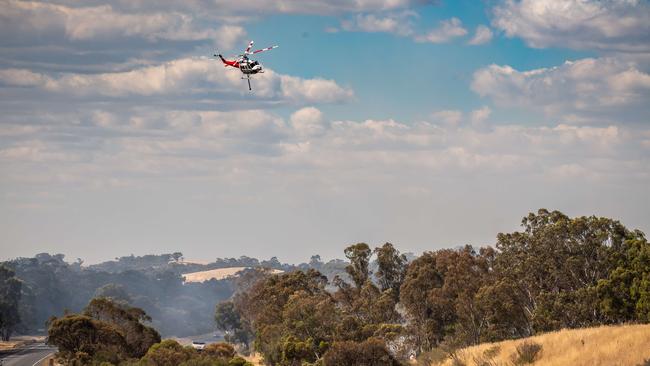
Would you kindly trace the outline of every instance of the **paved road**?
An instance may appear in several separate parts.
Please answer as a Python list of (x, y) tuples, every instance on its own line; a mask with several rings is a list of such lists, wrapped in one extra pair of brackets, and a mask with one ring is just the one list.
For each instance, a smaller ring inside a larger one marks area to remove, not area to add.
[(56, 349), (49, 346), (43, 343), (34, 343), (22, 348), (20, 348), (14, 351), (5, 353), (0, 353), (0, 358), (2, 361), (1, 366), (32, 366), (36, 365), (47, 356), (56, 352)]

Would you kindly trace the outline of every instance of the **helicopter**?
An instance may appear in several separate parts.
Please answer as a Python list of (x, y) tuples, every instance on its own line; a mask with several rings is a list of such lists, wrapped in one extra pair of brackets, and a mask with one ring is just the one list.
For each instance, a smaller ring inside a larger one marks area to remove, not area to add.
[(249, 55), (257, 54), (262, 52), (271, 50), (278, 47), (277, 45), (261, 49), (251, 52), (254, 41), (250, 41), (245, 51), (234, 60), (227, 60), (220, 54), (215, 54), (214, 57), (219, 57), (223, 63), (225, 67), (232, 67), (237, 68), (241, 71), (243, 75), (242, 79), (247, 79), (249, 88), (252, 91), (250, 79), (251, 75), (260, 73), (264, 73), (262, 66), (258, 61), (249, 59)]

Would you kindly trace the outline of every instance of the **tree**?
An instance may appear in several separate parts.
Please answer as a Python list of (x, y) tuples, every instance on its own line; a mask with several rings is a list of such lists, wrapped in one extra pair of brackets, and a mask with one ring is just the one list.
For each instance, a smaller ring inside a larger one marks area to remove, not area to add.
[(3, 341), (8, 341), (15, 327), (20, 323), (19, 306), (19, 302), (21, 295), (22, 282), (15, 277), (15, 272), (3, 264), (0, 264), (0, 339)]
[(71, 314), (60, 318), (52, 318), (48, 330), (48, 343), (58, 348), (57, 357), (64, 365), (82, 365), (89, 364), (93, 361), (117, 363), (128, 358), (126, 341), (117, 328), (105, 322), (99, 321), (88, 316), (75, 314)]
[(400, 364), (390, 353), (387, 349), (383, 341), (375, 338), (371, 338), (362, 342), (344, 341), (334, 343), (330, 349), (325, 355), (323, 361), (323, 366), (399, 366)]
[(139, 358), (143, 356), (153, 344), (160, 342), (160, 336), (156, 330), (143, 324), (143, 322), (150, 322), (151, 319), (142, 309), (121, 304), (116, 303), (107, 298), (94, 298), (84, 310), (84, 315), (89, 316), (95, 319), (111, 324), (119, 330), (123, 336), (127, 346), (127, 354), (131, 357)]
[(82, 314), (69, 314), (59, 318), (54, 317), (49, 321), (48, 334), (48, 343), (56, 346), (59, 350), (57, 356), (66, 364), (72, 365), (106, 361), (114, 363), (118, 363), (129, 358), (139, 358), (146, 354), (151, 346), (160, 341), (160, 335), (152, 328), (141, 323), (151, 320), (143, 310), (114, 302), (107, 298), (92, 299)]
[(494, 263), (496, 277), (507, 283), (516, 292), (512, 295), (519, 300), (523, 314), (516, 314), (517, 318), (526, 317), (528, 328), (525, 335), (531, 335), (539, 331), (548, 331), (565, 327), (579, 327), (601, 324), (606, 321), (606, 315), (602, 312), (597, 296), (596, 286), (600, 280), (606, 279), (615, 265), (615, 258), (624, 251), (624, 242), (639, 235), (628, 230), (618, 221), (606, 218), (590, 217), (570, 218), (558, 211), (550, 211), (541, 208), (537, 213), (531, 213), (522, 220), (523, 231), (498, 235), (496, 247), (500, 252)]
[(188, 361), (197, 356), (197, 352), (193, 348), (181, 346), (177, 341), (171, 339), (167, 339), (159, 343), (153, 344), (142, 359), (145, 365), (156, 366), (176, 366)]
[(247, 323), (242, 320), (241, 315), (237, 310), (233, 301), (228, 301), (217, 304), (215, 312), (215, 321), (218, 329), (225, 332), (225, 341), (232, 343), (241, 343), (247, 348), (248, 348), (252, 335)]
[(364, 243), (359, 243), (347, 247), (344, 251), (345, 256), (350, 260), (350, 264), (345, 269), (352, 279), (357, 288), (361, 288), (368, 280), (370, 275), (369, 264), (372, 252), (368, 245)]
[(446, 249), (433, 252), (427, 252), (412, 262), (407, 271), (401, 290), (401, 302), (407, 312), (412, 336), (418, 352), (426, 351), (436, 346), (446, 339), (463, 344), (479, 343), (486, 325), (484, 316), (476, 302), (476, 294), (487, 281), (494, 255), (494, 250), (484, 249), (477, 254), (470, 245), (458, 250)]
[(326, 308), (328, 294), (325, 288), (327, 279), (318, 272), (311, 269), (305, 272), (299, 271), (273, 275), (259, 281), (253, 285), (245, 292), (236, 297), (235, 302), (237, 310), (253, 329), (256, 337), (255, 342), (255, 349), (263, 354), (266, 362), (272, 365), (289, 365), (302, 360), (311, 362), (318, 358), (319, 353), (314, 353), (314, 349), (320, 349), (320, 339), (315, 332), (320, 328), (327, 329), (330, 318), (321, 322), (312, 319), (330, 313)]
[(171, 254), (171, 256), (175, 262), (179, 262), (179, 260), (183, 258), (183, 254), (180, 252), (175, 252)]
[(378, 267), (376, 275), (381, 289), (382, 291), (391, 290), (396, 302), (399, 298), (400, 287), (403, 281), (405, 274), (407, 259), (405, 255), (400, 255), (399, 251), (395, 249), (391, 243), (385, 243), (382, 247), (378, 247), (374, 251), (377, 257), (377, 261)]
[(635, 321), (644, 322), (650, 322), (650, 245), (641, 232), (636, 232), (635, 237), (625, 241), (621, 252), (615, 260), (614, 267), (606, 279), (599, 280), (597, 287), (600, 307), (609, 322)]
[(99, 298), (103, 297), (111, 299), (112, 301), (121, 303), (125, 304), (129, 304), (132, 300), (125, 287), (119, 284), (110, 283), (98, 288), (95, 292), (95, 298)]

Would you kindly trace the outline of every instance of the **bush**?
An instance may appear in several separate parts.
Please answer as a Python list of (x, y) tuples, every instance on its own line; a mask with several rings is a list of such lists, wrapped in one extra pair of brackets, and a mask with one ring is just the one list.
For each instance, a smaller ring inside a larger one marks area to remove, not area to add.
[(493, 359), (499, 354), (500, 348), (497, 344), (483, 351), (482, 355), (474, 356), (474, 363), (478, 366), (496, 366), (498, 363)]
[(515, 365), (521, 365), (530, 364), (534, 363), (542, 349), (542, 345), (532, 342), (527, 341), (520, 344), (516, 347), (516, 352), (510, 357)]
[(371, 338), (363, 342), (346, 341), (333, 343), (332, 347), (326, 352), (323, 358), (323, 362), (324, 366), (399, 366), (400, 364), (390, 353), (386, 348), (384, 342), (376, 338)]

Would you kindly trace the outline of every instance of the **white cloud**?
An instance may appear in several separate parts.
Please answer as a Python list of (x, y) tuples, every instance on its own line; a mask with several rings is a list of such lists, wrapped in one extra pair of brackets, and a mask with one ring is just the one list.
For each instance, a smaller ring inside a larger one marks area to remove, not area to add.
[(490, 108), (486, 106), (483, 106), (483, 107), (477, 110), (472, 111), (471, 115), (471, 119), (470, 119), (472, 124), (477, 127), (482, 127), (484, 122), (490, 117), (491, 113), (492, 112)]
[[(129, 71), (97, 74), (76, 74), (68, 73), (52, 76), (19, 69), (10, 69), (0, 70), (0, 83), (11, 86), (34, 87), (44, 91), (82, 98), (91, 98), (95, 96), (106, 96), (113, 97), (174, 95), (187, 97), (205, 93), (232, 93), (233, 98), (239, 98), (244, 91), (246, 85), (240, 78), (240, 71), (233, 69), (225, 69), (219, 61), (206, 59), (184, 58), (153, 66), (140, 67)], [(308, 79), (278, 74), (267, 68), (266, 73), (257, 75), (252, 79), (256, 89), (254, 95), (257, 100), (277, 100), (294, 103), (329, 103), (344, 102), (355, 96), (351, 90), (340, 86), (334, 81), (320, 78)]]
[(456, 17), (441, 21), (439, 27), (430, 31), (423, 35), (416, 36), (415, 39), (418, 42), (441, 43), (445, 43), (457, 37), (461, 37), (467, 35), (467, 30), (462, 25), (461, 20)]
[(493, 26), (504, 31), (507, 36), (522, 38), (530, 46), (539, 48), (550, 47), (566, 47), (576, 49), (590, 49), (608, 51), (635, 52), (650, 52), (650, 6), (647, 1), (629, 0), (507, 0), (494, 8)]
[(377, 14), (359, 14), (351, 20), (345, 20), (341, 22), (341, 28), (346, 31), (354, 31), (374, 33), (377, 32), (391, 33), (401, 36), (410, 36), (413, 32), (412, 19), (417, 17), (417, 13), (410, 11), (403, 11), (403, 12), (379, 15)]
[(537, 69), (528, 71), (519, 71), (509, 66), (490, 65), (475, 72), (471, 87), (479, 95), (493, 99), (498, 105), (507, 106), (541, 108), (549, 114), (586, 112), (593, 113), (617, 110), (621, 111), (623, 107), (636, 106), (647, 112), (647, 106), (643, 106), (650, 96), (650, 75), (639, 70), (634, 63), (623, 62), (615, 58), (602, 58), (596, 59), (588, 58), (575, 61), (568, 61), (559, 67)]
[(233, 29), (240, 33), (244, 29), (228, 28), (218, 30), (200, 26), (193, 15), (177, 12), (160, 12), (128, 13), (117, 11), (110, 4), (73, 7), (44, 2), (28, 1), (4, 0), (0, 12), (0, 19), (6, 26), (0, 28), (7, 32), (18, 33), (22, 36), (33, 33), (49, 36), (60, 32), (64, 34), (66, 38), (73, 41), (100, 40), (110, 39), (118, 37), (138, 37), (150, 41), (156, 41), (161, 39), (172, 40), (195, 40), (218, 39), (223, 38), (225, 33), (231, 33), (227, 36), (232, 38)]
[(456, 110), (443, 110), (432, 113), (432, 117), (434, 121), (438, 122), (439, 120), (443, 124), (450, 127), (454, 127), (459, 125), (462, 120), (463, 116), (463, 112)]
[(488, 27), (484, 25), (479, 25), (476, 29), (474, 37), (467, 44), (474, 45), (480, 45), (488, 43), (492, 40), (493, 35), (492, 30)]
[(324, 132), (324, 128), (322, 112), (318, 109), (313, 107), (305, 107), (293, 113), (290, 118), (291, 125), (300, 136), (311, 136), (318, 135)]

